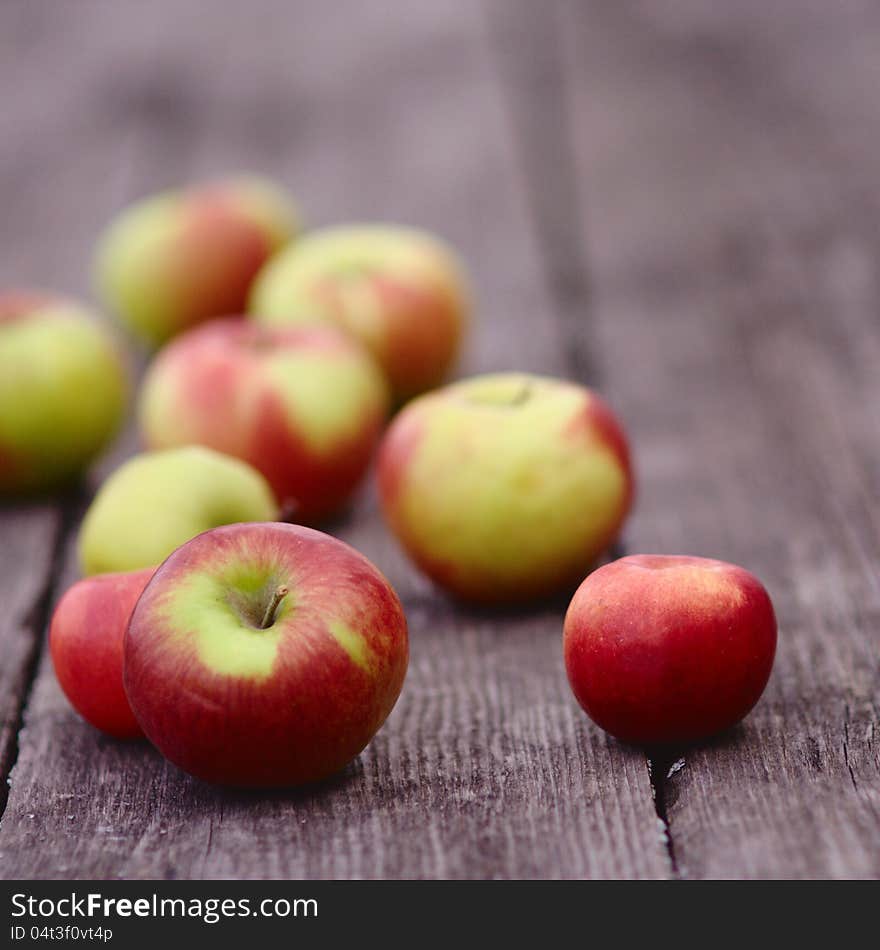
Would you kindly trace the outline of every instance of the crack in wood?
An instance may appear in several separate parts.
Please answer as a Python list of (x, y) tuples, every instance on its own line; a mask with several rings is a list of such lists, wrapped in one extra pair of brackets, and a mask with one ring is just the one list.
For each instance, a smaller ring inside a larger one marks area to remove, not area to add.
[(24, 666), (22, 692), (12, 729), (12, 739), (0, 766), (0, 773), (6, 781), (0, 782), (0, 824), (3, 819), (8, 801), (12, 780), (12, 774), (18, 758), (20, 747), (20, 735), (31, 695), (37, 676), (46, 640), (45, 635), (58, 590), (67, 542), (79, 517), (80, 507), (77, 496), (63, 500), (60, 506), (58, 524), (52, 544), (52, 552), (45, 582), (23, 620), (23, 628), (31, 634), (31, 647)]
[(661, 836), (669, 864), (672, 878), (680, 881), (683, 876), (678, 863), (669, 812), (668, 794), (671, 777), (684, 766), (684, 761), (680, 754), (666, 751), (646, 753), (645, 759), (651, 786), (655, 811), (661, 827)]
[(844, 718), (843, 727), (844, 733), (842, 747), (844, 761), (847, 769), (854, 789), (858, 790), (858, 785), (850, 759), (849, 752), (849, 734), (850, 712), (848, 704), (844, 708)]

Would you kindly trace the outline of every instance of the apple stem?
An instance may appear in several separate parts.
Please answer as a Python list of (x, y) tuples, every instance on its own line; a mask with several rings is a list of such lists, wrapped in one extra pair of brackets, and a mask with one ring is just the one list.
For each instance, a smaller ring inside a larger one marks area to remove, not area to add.
[(525, 382), (519, 392), (516, 393), (510, 404), (512, 406), (517, 406), (526, 402), (529, 398), (531, 394), (532, 386), (530, 382)]
[(283, 600), (290, 591), (286, 586), (279, 586), (275, 591), (270, 602), (267, 607), (262, 619), (261, 628), (266, 630), (273, 625), (275, 621), (278, 608)]

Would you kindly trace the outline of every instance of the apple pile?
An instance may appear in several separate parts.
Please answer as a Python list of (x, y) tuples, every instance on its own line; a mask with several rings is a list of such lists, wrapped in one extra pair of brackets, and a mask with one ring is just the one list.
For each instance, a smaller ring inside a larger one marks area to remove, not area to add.
[[(356, 757), (385, 722), (402, 689), (408, 656), (407, 624), (399, 598), (380, 570), (352, 548), (316, 528), (348, 510), (374, 459), (384, 520), (412, 562), (432, 583), (458, 599), (479, 604), (523, 604), (576, 591), (564, 621), (565, 664), (573, 693), (594, 722), (623, 741), (646, 744), (696, 741), (733, 725), (751, 709), (768, 682), (777, 629), (769, 596), (755, 577), (739, 567), (701, 558), (637, 555), (594, 569), (621, 532), (634, 500), (633, 466), (623, 426), (599, 395), (578, 383), (520, 372), (502, 372), (446, 383), (461, 351), (473, 307), (464, 269), (448, 245), (426, 232), (384, 224), (348, 225), (304, 233), (295, 205), (281, 188), (261, 178), (240, 177), (162, 193), (123, 210), (101, 237), (95, 257), (95, 278), (103, 303), (151, 354), (134, 406), (143, 449), (111, 473), (98, 489), (79, 530), (78, 552), (83, 578), (60, 598), (50, 625), (49, 644), (59, 683), (84, 720), (117, 739), (146, 737), (173, 763), (205, 781), (242, 786), (288, 786), (325, 779)], [(54, 488), (81, 474), (108, 445), (124, 420), (130, 389), (127, 361), (114, 335), (87, 308), (53, 293), (0, 293), (0, 493), (9, 496)]]

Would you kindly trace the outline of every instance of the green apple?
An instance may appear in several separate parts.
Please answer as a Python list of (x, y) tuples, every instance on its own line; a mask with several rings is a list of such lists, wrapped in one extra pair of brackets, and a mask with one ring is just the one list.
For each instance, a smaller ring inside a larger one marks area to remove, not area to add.
[(380, 449), (379, 476), (383, 510), (393, 531), (416, 563), (432, 580), (464, 599), (487, 602), (517, 601), (548, 596), (575, 585), (617, 535), (632, 502), (633, 482), (627, 445), (621, 426), (604, 402), (593, 392), (572, 382), (524, 374), (512, 373), (476, 377), (425, 395), (408, 404), (391, 424)]
[(464, 273), (452, 250), (434, 236), (414, 229), (385, 225), (352, 225), (313, 232), (272, 259), (257, 277), (249, 305), (255, 320), (273, 325), (319, 320), (340, 326), (367, 346), (386, 373), (398, 402), (442, 383), (454, 365), (469, 318), (470, 304)]
[(157, 565), (178, 547), (196, 535), (212, 528), (231, 523), (274, 520), (277, 516), (277, 506), (270, 487), (261, 475), (246, 463), (199, 445), (135, 455), (113, 473), (100, 489), (85, 516), (78, 540), (79, 557), (83, 573), (126, 572)]
[(123, 356), (111, 334), (84, 308), (73, 302), (41, 292), (11, 292), (0, 295), (0, 493), (15, 493), (39, 490), (59, 483), (79, 473), (104, 449), (119, 429), (125, 410), (129, 386)]
[(96, 279), (101, 296), (125, 325), (147, 344), (157, 346), (182, 330), (213, 317), (243, 312), (253, 278), (272, 254), (296, 235), (297, 217), (287, 196), (278, 187), (261, 179), (246, 177), (219, 181), (163, 193), (137, 202), (123, 211), (103, 233), (96, 255)]

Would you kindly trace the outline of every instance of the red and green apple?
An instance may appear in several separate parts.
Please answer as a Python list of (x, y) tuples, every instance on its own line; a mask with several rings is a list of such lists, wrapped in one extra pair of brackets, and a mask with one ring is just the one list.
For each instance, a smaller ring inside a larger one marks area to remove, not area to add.
[(471, 378), (417, 398), (400, 412), (384, 437), (379, 456), (379, 480), (382, 505), (388, 523), (417, 566), (437, 584), (464, 599), (485, 602), (513, 602), (543, 597), (575, 586), (595, 560), (615, 539), (630, 508), (633, 490), (629, 452), (621, 426), (605, 403), (591, 390), (566, 381), (520, 373), (506, 373)]
[(464, 271), (452, 251), (440, 239), (419, 230), (387, 225), (351, 225), (312, 232), (271, 260), (257, 278), (249, 305), (256, 321), (267, 324), (286, 324), (319, 320), (340, 326), (367, 346), (387, 373), (396, 401), (401, 401), (442, 383), (455, 363), (469, 318), (470, 306)]
[(181, 335), (160, 352), (148, 371), (139, 400), (139, 418), (144, 441), (151, 450), (198, 443), (247, 461), (267, 479), (284, 511), (294, 520), (312, 523), (337, 512), (348, 503), (368, 468), (385, 422), (389, 399), (384, 375), (366, 351), (341, 331), (329, 326), (259, 326), (243, 318), (218, 319)]
[(196, 185), (143, 199), (123, 210), (103, 233), (96, 252), (95, 269), (98, 288), (105, 303), (134, 334), (150, 346), (158, 346), (182, 330), (214, 317), (243, 312), (255, 276), (272, 254), (293, 238), (298, 230), (297, 216), (287, 195), (274, 184), (256, 177), (239, 177)]
[(215, 783), (251, 787), (292, 786), (323, 779), (337, 772), (361, 752), (386, 719), (400, 694), (408, 661), (407, 628), (402, 606), (390, 584), (365, 557), (335, 538), (302, 526), (267, 523), (232, 525), (205, 532), (178, 549), (159, 567), (137, 604), (128, 627), (124, 650), (124, 679), (127, 696), (145, 734), (170, 761), (199, 778)]

